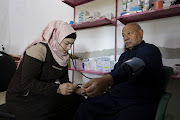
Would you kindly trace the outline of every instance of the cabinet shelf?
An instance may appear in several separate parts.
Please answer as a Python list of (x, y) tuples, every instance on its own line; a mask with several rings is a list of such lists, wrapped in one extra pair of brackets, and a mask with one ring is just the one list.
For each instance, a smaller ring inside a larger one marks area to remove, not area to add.
[(79, 24), (72, 24), (72, 27), (76, 30), (80, 29), (91, 28), (105, 25), (110, 25), (111, 24), (115, 26), (116, 24), (116, 22), (106, 18), (100, 18), (102, 19), (97, 19), (93, 21), (86, 21)]
[(174, 74), (170, 76), (172, 77), (171, 78), (176, 80), (180, 80), (180, 77), (176, 77), (178, 76)]
[(93, 0), (65, 0), (61, 1), (63, 2), (70, 6), (74, 8), (75, 7), (79, 5), (84, 4), (88, 2), (95, 1)]
[[(77, 70), (84, 73), (88, 73), (100, 75), (105, 75), (109, 73), (110, 72), (101, 72), (89, 70), (88, 71), (86, 70)], [(68, 70), (77, 71), (75, 69), (69, 68), (68, 69)]]
[(180, 15), (180, 4), (176, 5), (173, 5), (169, 7), (162, 8), (155, 10), (141, 12), (133, 14), (121, 16), (116, 18), (122, 23), (125, 24), (133, 22), (145, 21), (150, 20), (164, 18), (175, 16)]

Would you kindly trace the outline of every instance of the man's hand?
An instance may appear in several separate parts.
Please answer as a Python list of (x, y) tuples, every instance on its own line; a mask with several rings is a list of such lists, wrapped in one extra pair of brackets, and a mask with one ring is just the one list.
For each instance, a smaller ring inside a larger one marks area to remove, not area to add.
[(62, 83), (64, 84), (60, 84), (58, 90), (57, 88), (57, 93), (64, 95), (70, 95), (74, 92), (77, 87), (77, 85), (76, 84), (68, 83)]
[(104, 93), (106, 89), (113, 85), (113, 79), (111, 75), (109, 74), (103, 77), (97, 78), (92, 79), (84, 85), (83, 84), (84, 92), (85, 90), (87, 96), (94, 97), (99, 95), (103, 93), (103, 91)]

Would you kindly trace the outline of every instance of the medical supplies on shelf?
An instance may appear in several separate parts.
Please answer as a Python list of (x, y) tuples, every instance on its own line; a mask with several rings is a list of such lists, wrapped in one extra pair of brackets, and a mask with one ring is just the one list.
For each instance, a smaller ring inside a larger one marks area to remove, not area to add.
[(76, 24), (88, 21), (92, 21), (91, 22), (96, 20), (99, 19), (103, 18), (107, 18), (111, 20), (114, 18), (113, 15), (113, 13), (108, 12), (103, 14), (102, 16), (101, 13), (98, 11), (91, 12), (82, 10), (79, 14), (79, 16), (78, 23)]
[[(115, 64), (115, 61), (110, 59), (111, 58), (105, 57), (101, 57), (97, 58), (92, 58), (80, 60), (81, 59), (70, 59), (70, 67), (71, 69), (75, 69), (75, 66), (77, 70), (92, 71), (102, 72), (105, 73), (110, 72), (113, 68)], [(74, 65), (73, 63), (74, 61)]]

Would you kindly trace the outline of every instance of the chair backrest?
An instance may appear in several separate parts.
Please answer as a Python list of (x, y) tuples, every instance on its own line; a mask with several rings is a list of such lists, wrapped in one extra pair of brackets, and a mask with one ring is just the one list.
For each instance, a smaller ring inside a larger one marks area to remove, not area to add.
[[(171, 96), (171, 94), (166, 92), (162, 95), (162, 96), (159, 102), (159, 103), (156, 114), (155, 119), (156, 120), (164, 120), (166, 110), (169, 100)], [(168, 84), (168, 82), (170, 78), (172, 73), (173, 73), (173, 69), (172, 67), (164, 66), (163, 69), (163, 79), (165, 83), (164, 86), (164, 90), (165, 92)]]
[(171, 97), (171, 93), (164, 93), (160, 100), (156, 113), (155, 120), (164, 120), (167, 106), (169, 101)]
[(163, 79), (165, 83), (164, 86), (164, 90), (165, 92), (168, 84), (168, 82), (173, 72), (173, 68), (168, 66), (163, 66)]
[(7, 53), (0, 51), (0, 54), (2, 54), (2, 56), (0, 56), (0, 72), (1, 70), (0, 75), (0, 92), (6, 91), (8, 87), (9, 83), (13, 76), (16, 70), (16, 64), (14, 60), (13, 61), (12, 57), (7, 54)]

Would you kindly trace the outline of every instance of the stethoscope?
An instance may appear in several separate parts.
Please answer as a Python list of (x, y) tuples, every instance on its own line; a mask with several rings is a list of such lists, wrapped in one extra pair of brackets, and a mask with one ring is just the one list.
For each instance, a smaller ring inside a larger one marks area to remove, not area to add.
[(71, 53), (69, 54), (65, 48), (60, 44), (57, 42), (59, 45), (60, 46), (62, 47), (65, 52), (67, 52), (67, 53), (70, 57), (72, 60), (73, 65), (76, 71), (78, 72), (83, 76), (88, 79), (94, 79), (92, 78), (91, 78), (83, 74), (81, 71), (77, 70), (76, 66), (74, 64), (74, 60), (72, 56), (72, 49), (70, 49)]

